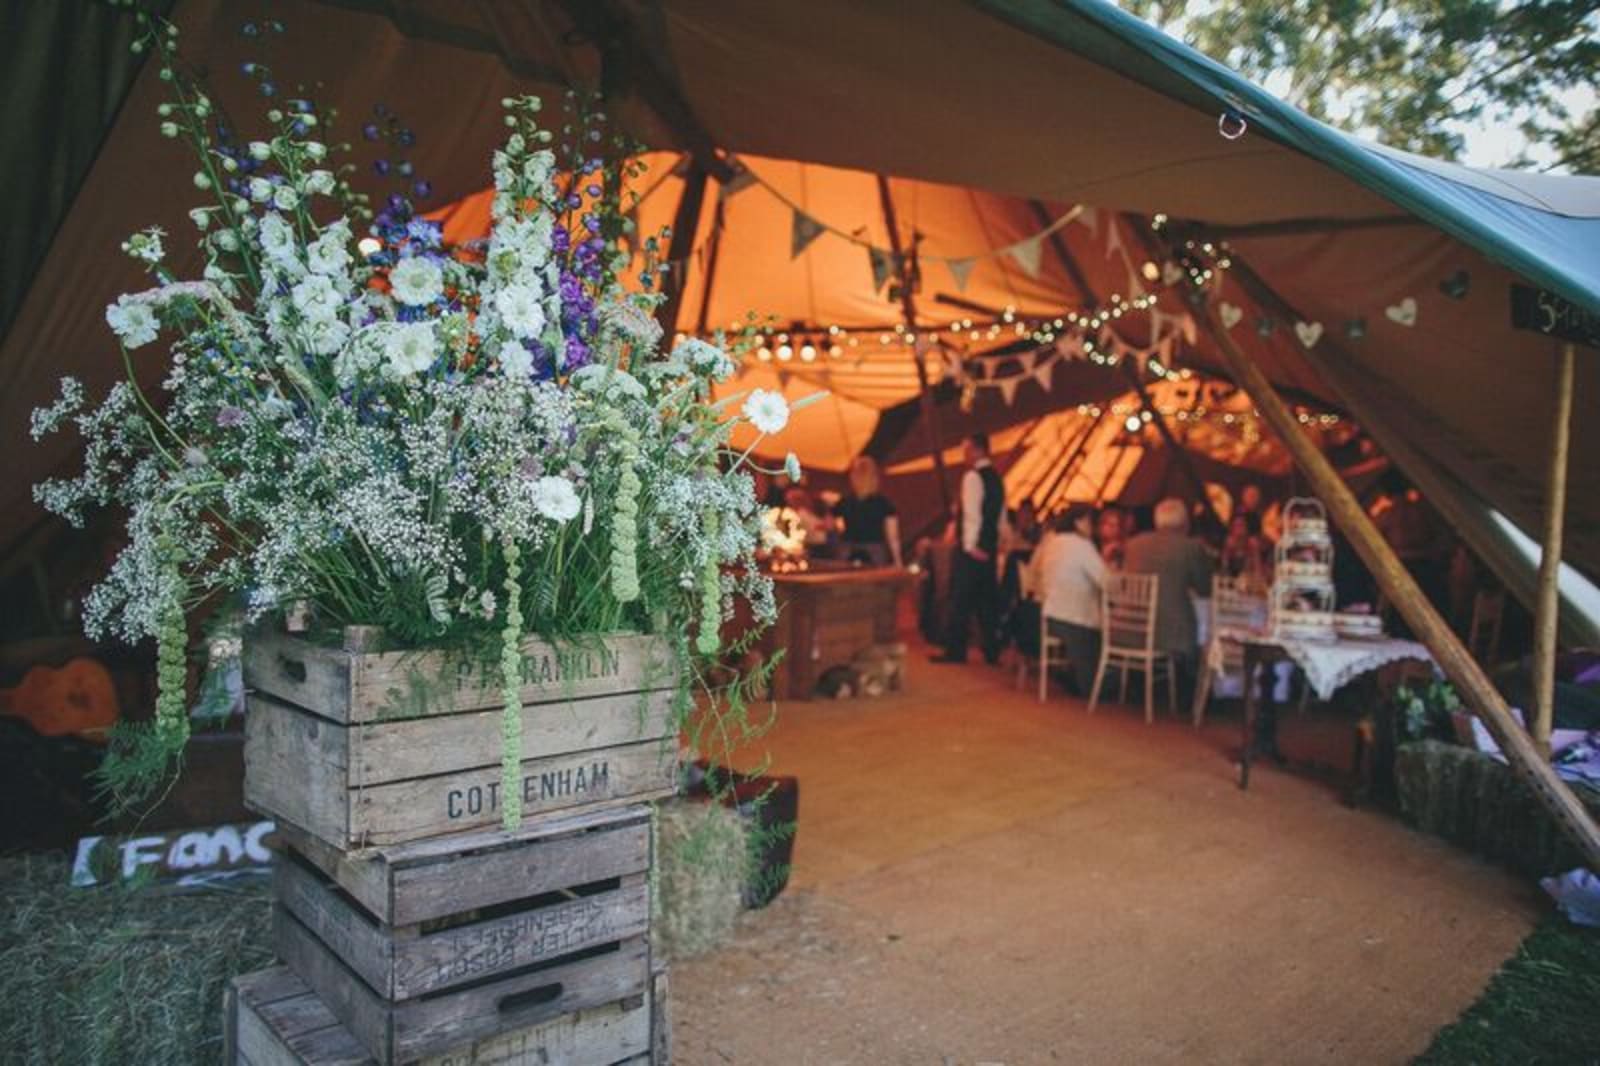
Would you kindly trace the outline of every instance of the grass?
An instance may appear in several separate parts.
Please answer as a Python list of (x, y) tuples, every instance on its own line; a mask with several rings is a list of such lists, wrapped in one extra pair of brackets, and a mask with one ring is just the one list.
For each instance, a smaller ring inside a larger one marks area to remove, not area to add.
[(264, 883), (178, 892), (156, 888), (71, 888), (68, 863), (58, 858), (0, 858), (0, 892), (6, 903), (0, 922), (0, 1061), (18, 1066), (216, 1063), (221, 1058), (222, 990), (230, 977), (271, 963), (269, 898)]
[(1494, 976), (1478, 1001), (1457, 1021), (1438, 1032), (1429, 1048), (1414, 1062), (1419, 1066), (1496, 1066), (1513, 1063), (1523, 1066), (1600, 1064), (1600, 929), (1575, 927), (1556, 915), (1547, 917)]

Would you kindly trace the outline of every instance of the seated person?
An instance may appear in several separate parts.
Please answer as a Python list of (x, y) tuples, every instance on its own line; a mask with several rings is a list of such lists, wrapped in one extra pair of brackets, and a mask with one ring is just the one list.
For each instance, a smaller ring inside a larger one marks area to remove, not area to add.
[(1100, 591), (1108, 569), (1090, 536), (1094, 528), (1092, 507), (1074, 503), (1059, 519), (1054, 532), (1045, 537), (1033, 557), (1034, 581), (1051, 636), (1060, 639), (1069, 661), (1075, 695), (1087, 696), (1091, 689), (1100, 654)]

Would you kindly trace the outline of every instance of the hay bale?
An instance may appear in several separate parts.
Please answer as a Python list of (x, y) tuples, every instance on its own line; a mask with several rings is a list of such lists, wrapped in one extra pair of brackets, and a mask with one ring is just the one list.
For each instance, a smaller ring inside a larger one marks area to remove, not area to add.
[[(1417, 828), (1443, 838), (1528, 876), (1543, 876), (1582, 865), (1581, 858), (1521, 780), (1508, 766), (1474, 749), (1433, 740), (1401, 745), (1396, 758), (1396, 780), (1403, 816)], [(1600, 818), (1600, 790), (1577, 784), (1574, 790), (1592, 813)]]
[(657, 851), (659, 862), (653, 931), (655, 951), (670, 962), (689, 958), (717, 947), (729, 937), (742, 906), (742, 890), (748, 868), (747, 830), (738, 813), (720, 804), (692, 799), (675, 799), (659, 805), (657, 821)]
[(94, 888), (69, 888), (69, 864), (61, 858), (0, 859), (0, 884), (5, 890), (8, 917), (0, 919), (0, 1046), (4, 1062), (23, 1064), (215, 1063), (221, 1058), (222, 991), (229, 978), (271, 963), (270, 900), (265, 883), (184, 891), (111, 885)]

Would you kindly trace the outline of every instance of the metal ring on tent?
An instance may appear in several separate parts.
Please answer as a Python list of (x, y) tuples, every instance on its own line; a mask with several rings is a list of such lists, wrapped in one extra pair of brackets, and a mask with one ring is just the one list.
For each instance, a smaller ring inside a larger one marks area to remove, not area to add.
[(1241, 138), (1248, 129), (1248, 122), (1243, 114), (1230, 107), (1219, 116), (1218, 125), (1218, 132), (1224, 139), (1232, 141)]

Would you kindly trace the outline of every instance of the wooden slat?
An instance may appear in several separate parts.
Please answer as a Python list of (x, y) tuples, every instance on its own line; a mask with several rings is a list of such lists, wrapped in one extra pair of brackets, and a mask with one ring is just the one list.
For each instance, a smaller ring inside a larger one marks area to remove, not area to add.
[[(353, 723), (495, 708), (503, 703), (499, 677), (493, 663), (471, 662), (465, 656), (438, 651), (358, 652), (322, 647), (292, 635), (265, 631), (251, 634), (244, 643), (243, 660), (246, 687), (339, 723)], [(533, 638), (523, 644), (525, 682), (521, 697), (525, 705), (674, 687), (676, 666), (669, 644), (662, 638), (622, 633), (559, 647)]]
[(618, 950), (527, 972), (422, 999), (393, 1003), (382, 1000), (281, 906), (274, 913), (276, 943), (287, 964), (310, 986), (350, 1033), (370, 1053), (381, 1061), (406, 1061), (442, 1052), (514, 1029), (536, 1025), (573, 1012), (600, 1007), (634, 995), (643, 998), (649, 986), (647, 946), (643, 937), (624, 942)]
[[(495, 1035), (421, 1060), (420, 1066), (576, 1066), (606, 1066), (632, 1060), (651, 1045), (652, 1006), (634, 997)], [(256, 1001), (247, 992), (234, 995), (234, 1025), (251, 1036), (251, 1060), (238, 1055), (225, 1061), (231, 1066), (376, 1066), (374, 1061), (313, 992), (284, 966), (258, 972), (293, 986), (292, 1013)]]
[(342, 730), (322, 720), (273, 701), (251, 697), (245, 719), (245, 772), (243, 792), (246, 805), (283, 823), (293, 824), (330, 841), (346, 841), (349, 831), (348, 772), (347, 752)]

